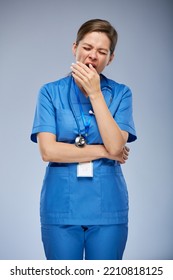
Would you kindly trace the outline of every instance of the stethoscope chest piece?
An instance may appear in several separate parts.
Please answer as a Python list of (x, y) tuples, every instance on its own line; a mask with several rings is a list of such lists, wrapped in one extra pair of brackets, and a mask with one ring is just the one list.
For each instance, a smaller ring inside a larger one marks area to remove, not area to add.
[(85, 146), (86, 142), (85, 138), (82, 136), (80, 135), (76, 137), (75, 140), (75, 146), (81, 148)]

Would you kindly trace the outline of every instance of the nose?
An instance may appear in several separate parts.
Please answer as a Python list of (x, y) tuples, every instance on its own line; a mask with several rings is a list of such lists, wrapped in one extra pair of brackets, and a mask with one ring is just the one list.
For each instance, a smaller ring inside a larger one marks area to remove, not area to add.
[(89, 54), (89, 58), (91, 58), (93, 60), (97, 59), (97, 54), (96, 50), (91, 50), (91, 52)]

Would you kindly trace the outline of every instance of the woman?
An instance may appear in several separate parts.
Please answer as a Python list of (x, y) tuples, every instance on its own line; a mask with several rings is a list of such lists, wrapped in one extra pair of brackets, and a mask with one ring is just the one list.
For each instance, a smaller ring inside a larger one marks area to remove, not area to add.
[(72, 49), (76, 62), (71, 65), (71, 74), (57, 81), (49, 83), (43, 86), (39, 93), (32, 133), (31, 140), (39, 143), (42, 159), (48, 163), (42, 187), (40, 207), (42, 238), (47, 259), (59, 259), (79, 260), (84, 258), (88, 260), (106, 260), (122, 259), (126, 243), (128, 228), (128, 195), (125, 181), (122, 173), (120, 164), (125, 163), (128, 157), (129, 149), (125, 146), (127, 142), (135, 141), (136, 137), (132, 114), (132, 95), (129, 88), (105, 77), (102, 73), (105, 67), (111, 63), (114, 57), (114, 51), (117, 40), (117, 32), (108, 21), (97, 19), (86, 21), (79, 29), (76, 41), (73, 45)]

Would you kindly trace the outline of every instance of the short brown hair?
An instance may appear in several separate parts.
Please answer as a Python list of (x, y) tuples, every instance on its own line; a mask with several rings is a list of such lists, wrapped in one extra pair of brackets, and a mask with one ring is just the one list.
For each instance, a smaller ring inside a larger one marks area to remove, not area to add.
[(115, 47), (117, 43), (118, 38), (118, 34), (114, 27), (107, 21), (106, 20), (98, 19), (92, 19), (82, 24), (77, 33), (76, 44), (80, 44), (79, 43), (84, 37), (87, 33), (96, 32), (101, 32), (106, 33), (106, 34), (110, 41), (110, 50), (111, 54), (113, 54)]

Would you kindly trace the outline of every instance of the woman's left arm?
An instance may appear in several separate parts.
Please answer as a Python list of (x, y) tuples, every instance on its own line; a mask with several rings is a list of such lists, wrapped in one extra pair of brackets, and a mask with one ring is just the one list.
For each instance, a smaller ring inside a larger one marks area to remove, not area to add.
[(122, 150), (126, 143), (128, 138), (128, 132), (121, 130), (118, 125), (115, 121), (110, 112), (105, 101), (102, 93), (100, 87), (100, 77), (94, 67), (90, 63), (89, 68), (81, 62), (79, 62), (72, 66), (72, 74), (76, 82), (81, 86), (85, 93), (90, 99), (94, 113), (98, 126), (104, 145), (107, 150), (111, 155), (115, 156), (119, 154)]
[(112, 116), (109, 110), (102, 94), (101, 91), (95, 95), (94, 94), (90, 96), (90, 99), (94, 112), (98, 126), (104, 145), (109, 153), (114, 156), (120, 153), (125, 145), (127, 141), (128, 137), (128, 132), (121, 130), (116, 122)]

